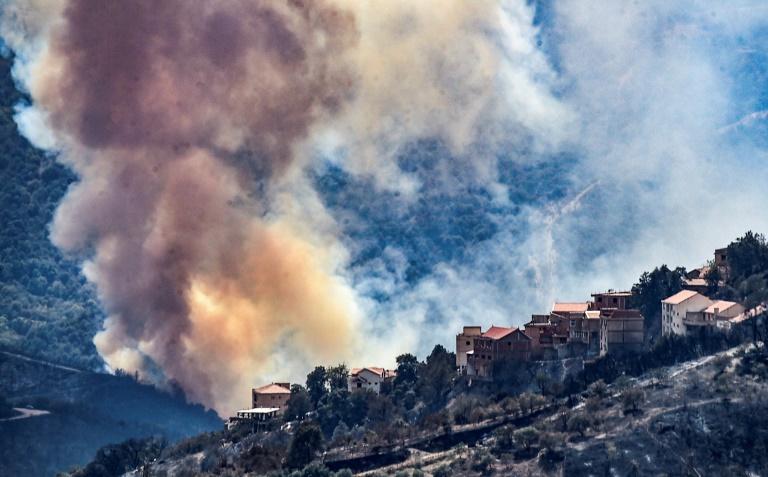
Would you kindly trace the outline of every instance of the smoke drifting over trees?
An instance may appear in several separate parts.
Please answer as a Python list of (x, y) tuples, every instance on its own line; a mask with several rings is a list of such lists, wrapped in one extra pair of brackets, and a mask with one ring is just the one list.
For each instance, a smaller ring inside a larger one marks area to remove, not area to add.
[[(761, 229), (762, 172), (740, 183), (722, 171), (741, 171), (746, 157), (759, 157), (737, 119), (768, 104), (732, 100), (725, 85), (742, 73), (733, 51), (748, 51), (766, 14), (712, 2), (655, 2), (617, 7), (615, 2), (528, 2), (521, 0), (413, 0), (164, 1), (11, 0), (0, 6), (0, 37), (17, 54), (14, 74), (33, 100), (16, 115), (20, 130), (39, 147), (52, 151), (80, 177), (57, 210), (50, 237), (58, 247), (81, 258), (108, 317), (94, 342), (108, 365), (179, 382), (192, 398), (225, 413), (244, 403), (243, 390), (265, 379), (304, 376), (308, 365), (356, 359), (385, 364), (401, 352), (430, 349), (436, 339), (448, 344), (458, 326), (468, 320), (516, 324), (555, 297), (573, 299), (597, 288), (629, 286), (647, 263), (682, 263), (722, 244), (699, 240), (681, 252), (680, 241), (718, 224), (711, 241), (726, 240), (746, 228)], [(408, 272), (410, 253), (431, 249), (433, 232), (461, 238), (434, 243), (465, 243), (466, 252), (434, 256), (417, 274)], [(419, 246), (390, 242), (372, 247), (366, 233), (385, 220), (407, 229)], [(331, 165), (353, 186), (327, 193), (311, 179)], [(460, 203), (472, 219), (439, 228)], [(716, 180), (720, 191), (739, 189), (750, 201), (707, 188)], [(421, 141), (438, 143), (427, 160)]]

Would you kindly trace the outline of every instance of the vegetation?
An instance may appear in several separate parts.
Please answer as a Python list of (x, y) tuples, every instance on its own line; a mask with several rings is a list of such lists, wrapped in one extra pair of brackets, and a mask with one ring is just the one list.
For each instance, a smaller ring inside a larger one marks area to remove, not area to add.
[(685, 269), (681, 267), (670, 269), (667, 265), (663, 265), (650, 272), (644, 272), (632, 289), (632, 295), (629, 306), (640, 310), (645, 320), (646, 340), (652, 342), (661, 334), (661, 310), (660, 301), (682, 290), (683, 280), (685, 276)]
[(93, 289), (85, 281), (76, 258), (63, 256), (50, 242), (48, 232), (55, 208), (76, 178), (52, 156), (36, 149), (20, 135), (13, 117), (15, 106), (28, 100), (17, 91), (10, 74), (12, 59), (0, 57), (0, 179), (0, 225), (0, 297), (0, 347), (13, 351), (83, 368), (96, 369), (102, 365), (92, 341), (102, 319)]
[(323, 437), (319, 427), (315, 424), (311, 423), (302, 423), (296, 431), (291, 442), (288, 452), (287, 464), (289, 468), (302, 468), (311, 463), (323, 447)]
[(72, 477), (115, 477), (120, 476), (129, 471), (138, 468), (155, 460), (167, 445), (165, 440), (157, 438), (148, 438), (146, 439), (130, 439), (120, 444), (105, 446), (98, 451), (94, 460), (83, 469), (73, 473)]

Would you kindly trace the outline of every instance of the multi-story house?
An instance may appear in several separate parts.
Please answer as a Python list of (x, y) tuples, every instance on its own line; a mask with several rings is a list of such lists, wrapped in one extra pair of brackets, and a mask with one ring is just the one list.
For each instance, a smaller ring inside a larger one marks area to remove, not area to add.
[(456, 336), (456, 367), (460, 374), (465, 374), (467, 363), (467, 352), (474, 350), (474, 339), (482, 335), (481, 326), (464, 326), (462, 332)]
[(467, 363), (466, 374), (484, 378), (492, 378), (494, 365), (500, 361), (509, 360), (521, 360), (526, 361), (530, 359), (531, 349), (531, 338), (518, 328), (512, 328), (492, 326), (485, 332), (474, 338), (474, 350), (467, 352)]
[[(644, 342), (644, 318), (638, 310), (618, 309), (605, 309), (601, 311), (601, 318), (604, 322), (602, 330), (604, 336), (601, 340), (600, 348), (606, 352), (616, 354), (631, 352), (638, 352), (642, 350)], [(606, 343), (601, 343), (603, 338)]]
[(661, 301), (662, 313), (662, 335), (684, 335), (688, 332), (689, 328), (700, 326), (707, 326), (704, 322), (703, 311), (709, 307), (713, 302), (707, 297), (697, 292), (690, 290), (681, 290), (681, 291)]
[(633, 294), (629, 291), (616, 291), (611, 289), (606, 292), (596, 293), (591, 294), (592, 300), (589, 304), (589, 310), (601, 310), (605, 308), (619, 309), (623, 310), (629, 308), (629, 300)]
[(272, 383), (258, 388), (252, 389), (252, 407), (263, 409), (274, 408), (278, 409), (278, 413), (282, 413), (286, 406), (291, 393), (289, 383)]

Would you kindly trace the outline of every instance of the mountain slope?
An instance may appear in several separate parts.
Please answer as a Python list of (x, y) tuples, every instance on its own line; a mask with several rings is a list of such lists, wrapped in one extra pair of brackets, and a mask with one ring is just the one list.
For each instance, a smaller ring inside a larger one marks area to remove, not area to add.
[(16, 88), (10, 74), (13, 59), (0, 57), (0, 204), (0, 281), (0, 346), (54, 361), (91, 369), (101, 367), (101, 361), (91, 340), (99, 326), (101, 316), (93, 289), (87, 284), (76, 261), (63, 256), (51, 243), (48, 237), (48, 228), (56, 207), (75, 177), (51, 156), (34, 148), (19, 132), (13, 118), (14, 106), (26, 100)]
[(48, 413), (23, 419), (0, 421), (0, 475), (48, 476), (91, 461), (99, 447), (137, 437), (160, 436), (172, 442), (185, 437), (222, 428), (223, 423), (213, 411), (205, 411), (202, 406), (188, 404), (181, 393), (162, 392), (151, 386), (138, 383), (130, 376), (115, 376), (78, 370), (0, 352), (0, 396), (5, 396), (15, 407), (29, 406)]

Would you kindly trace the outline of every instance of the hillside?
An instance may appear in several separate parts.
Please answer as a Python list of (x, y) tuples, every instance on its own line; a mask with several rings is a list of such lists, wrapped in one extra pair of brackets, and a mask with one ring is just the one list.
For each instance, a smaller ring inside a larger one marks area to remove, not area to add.
[[(369, 470), (358, 469), (355, 474), (373, 476), (394, 475), (401, 477), (420, 476), (558, 475), (573, 476), (633, 475), (765, 475), (768, 470), (768, 380), (768, 355), (762, 347), (757, 351), (750, 345), (742, 345), (725, 351), (652, 371), (636, 378), (620, 378), (608, 386), (600, 380), (578, 396), (558, 401), (535, 400), (525, 404), (526, 395), (505, 402), (503, 415), (491, 417), (472, 426), (480, 431), (466, 432), (467, 426), (453, 425), (434, 434), (453, 437), (427, 439), (401, 450), (379, 450), (377, 457), (368, 459)], [(294, 473), (277, 472), (291, 438), (285, 431), (252, 434), (246, 427), (229, 432), (203, 435), (155, 453), (143, 471), (130, 472), (126, 475), (262, 475), (272, 470), (269, 475), (314, 476), (330, 477), (335, 474), (317, 463)], [(329, 448), (322, 459), (331, 467), (334, 451)], [(96, 475), (90, 467), (75, 475), (83, 477)], [(526, 405), (532, 406), (534, 418), (524, 418)], [(338, 470), (336, 476), (352, 475), (346, 470)]]
[(0, 204), (0, 273), (0, 347), (92, 370), (102, 365), (92, 341), (102, 317), (93, 290), (86, 282), (74, 257), (64, 257), (48, 239), (48, 230), (55, 208), (75, 178), (66, 168), (56, 162), (54, 157), (35, 148), (20, 134), (13, 119), (14, 107), (25, 102), (25, 98), (16, 88), (10, 74), (12, 59), (0, 56)]
[(28, 409), (36, 414), (26, 418), (0, 421), (0, 475), (49, 476), (90, 461), (100, 447), (135, 437), (158, 436), (171, 442), (192, 435), (222, 428), (223, 422), (211, 411), (205, 411), (201, 406), (188, 404), (182, 394), (162, 392), (151, 386), (138, 383), (129, 376), (115, 376), (70, 368), (6, 353), (0, 353), (0, 396), (4, 396), (15, 407)]

